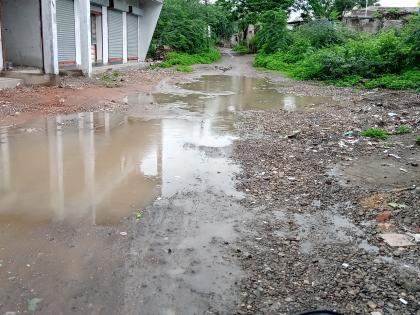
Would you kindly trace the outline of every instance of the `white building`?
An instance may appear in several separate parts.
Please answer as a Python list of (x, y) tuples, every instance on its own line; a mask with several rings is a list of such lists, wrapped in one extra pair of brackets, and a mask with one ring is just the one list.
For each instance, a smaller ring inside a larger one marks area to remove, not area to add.
[(1, 25), (0, 52), (0, 68), (4, 69), (9, 65), (41, 69), (44, 74), (58, 74), (61, 69), (80, 69), (84, 74), (89, 76), (96, 65), (105, 65), (118, 63), (141, 62), (145, 59), (162, 6), (162, 0), (0, 0), (0, 21)]

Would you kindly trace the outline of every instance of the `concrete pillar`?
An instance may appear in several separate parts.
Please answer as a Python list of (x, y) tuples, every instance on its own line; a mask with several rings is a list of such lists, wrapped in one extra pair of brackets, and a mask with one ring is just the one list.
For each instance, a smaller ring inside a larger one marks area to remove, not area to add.
[(160, 13), (163, 4), (161, 0), (156, 0), (154, 1), (149, 1), (145, 3), (141, 7), (143, 11), (143, 16), (140, 17), (140, 24), (139, 33), (140, 41), (139, 60), (144, 61), (152, 39), (153, 35)]
[(138, 45), (137, 62), (140, 62), (141, 60), (139, 56), (140, 56), (141, 44), (140, 39), (141, 41), (140, 34), (140, 19), (143, 17), (139, 16), (137, 20), (138, 22), (137, 29), (138, 27)]
[(127, 63), (128, 61), (127, 42), (127, 13), (125, 12), (122, 13), (123, 25), (123, 35), (122, 33), (123, 41), (123, 63)]
[(92, 72), (91, 44), (91, 37), (90, 14), (90, 0), (78, 0), (79, 2), (80, 34), (84, 35), (80, 37), (80, 41), (81, 61), (80, 68), (83, 72), (85, 76), (91, 76)]
[[(2, 40), (1, 33), (3, 32), (0, 31), (0, 65), (0, 70), (3, 70), (4, 69), (3, 52), (2, 44)], [(2, 28), (1, 21), (0, 19), (0, 30), (3, 29)]]
[(81, 65), (81, 23), (80, 16), (81, 12), (80, 10), (81, 2), (83, 2), (83, 0), (74, 0), (74, 6), (75, 26), (75, 51), (76, 65), (79, 66)]
[(108, 64), (108, 39), (108, 27), (107, 8), (108, 7), (104, 6), (102, 8), (102, 30), (103, 58), (103, 63), (104, 65)]
[[(57, 34), (56, 11), (56, 0), (41, 0), (41, 14), (43, 49), (43, 54), (44, 72), (47, 74), (59, 74), (58, 54), (57, 41)], [(0, 58), (2, 59), (2, 53)]]

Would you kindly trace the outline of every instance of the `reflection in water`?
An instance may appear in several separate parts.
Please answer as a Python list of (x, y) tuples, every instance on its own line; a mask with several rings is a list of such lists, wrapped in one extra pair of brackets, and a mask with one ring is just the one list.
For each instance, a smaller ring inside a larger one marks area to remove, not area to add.
[(235, 111), (248, 109), (277, 108), (291, 111), (318, 102), (324, 102), (325, 98), (301, 97), (280, 94), (273, 84), (264, 79), (229, 76), (206, 76), (190, 83), (180, 85), (177, 94), (140, 94), (127, 97), (126, 102), (144, 104), (156, 103), (161, 104), (172, 103), (183, 104), (189, 113), (198, 112), (200, 119), (172, 118), (145, 120), (123, 114), (107, 113), (82, 113), (35, 121), (19, 127), (1, 127), (0, 132), (0, 180), (0, 222), (36, 223), (55, 221), (82, 221), (100, 225), (116, 223), (126, 216), (150, 203), (157, 195), (170, 198), (173, 194), (212, 189), (239, 196), (232, 179), (235, 172), (239, 171), (238, 167), (223, 154), (233, 141)]
[(214, 75), (210, 76), (204, 76), (192, 82), (179, 85), (180, 91), (174, 94), (157, 93), (153, 95), (156, 103), (175, 103), (186, 104), (188, 108), (198, 111), (204, 106), (207, 109), (216, 109), (212, 106), (206, 106), (209, 97), (215, 98), (218, 105), (217, 110), (222, 111), (231, 112), (245, 110), (273, 109), (289, 111), (304, 110), (309, 107), (326, 103), (331, 102), (331, 98), (315, 96), (299, 96), (282, 94), (278, 92), (276, 84), (272, 83), (266, 79), (240, 76)]
[[(212, 189), (239, 196), (234, 188), (233, 173), (239, 171), (238, 167), (219, 153), (223, 148), (229, 146), (235, 138), (214, 127), (219, 119), (216, 109), (208, 109), (209, 117), (200, 121), (179, 119), (144, 120), (132, 118), (122, 114), (98, 113), (82, 113), (33, 122), (27, 125), (38, 127), (39, 132), (25, 132), (30, 128), (21, 128), (11, 127), (2, 129), (1, 158), (1, 174), (2, 186), (0, 204), (0, 223), (14, 223), (32, 224), (51, 221), (86, 222), (96, 225), (117, 223), (124, 217), (147, 205), (158, 195), (168, 197), (188, 191), (203, 191)], [(46, 126), (43, 131), (39, 126)], [(12, 139), (7, 141), (9, 135)]]
[(8, 132), (7, 127), (1, 127), (0, 130), (0, 141), (1, 159), (2, 163), (1, 164), (1, 172), (2, 176), (1, 189), (0, 191), (6, 190), (10, 188), (10, 166), (9, 147)]

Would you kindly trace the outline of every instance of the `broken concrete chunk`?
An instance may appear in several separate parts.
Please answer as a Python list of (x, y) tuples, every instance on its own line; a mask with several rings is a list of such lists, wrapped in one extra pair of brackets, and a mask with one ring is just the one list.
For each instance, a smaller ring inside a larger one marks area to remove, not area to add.
[(403, 247), (416, 245), (411, 241), (409, 236), (404, 234), (391, 233), (387, 233), (385, 234), (380, 234), (379, 236), (389, 245), (393, 247)]

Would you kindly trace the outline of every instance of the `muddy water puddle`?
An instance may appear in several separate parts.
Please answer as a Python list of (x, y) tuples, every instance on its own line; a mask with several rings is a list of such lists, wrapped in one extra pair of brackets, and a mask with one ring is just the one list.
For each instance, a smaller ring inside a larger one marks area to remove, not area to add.
[[(324, 98), (300, 97), (278, 93), (274, 84), (264, 79), (228, 76), (206, 76), (166, 89), (164, 93), (130, 95), (124, 100), (134, 108), (126, 113), (108, 112), (82, 113), (39, 119), (24, 124), (0, 127), (0, 283), (0, 312), (25, 312), (31, 298), (43, 299), (38, 308), (42, 314), (133, 314), (142, 309), (149, 314), (186, 314), (201, 313), (205, 310), (222, 313), (235, 306), (239, 295), (235, 288), (242, 273), (233, 260), (226, 260), (225, 245), (235, 240), (247, 213), (237, 201), (244, 196), (236, 190), (234, 178), (241, 168), (230, 159), (231, 145), (235, 139), (235, 113), (242, 110), (257, 109), (300, 110), (330, 101)], [(135, 109), (147, 104), (152, 115), (139, 114)], [(171, 107), (179, 111), (163, 111), (163, 115), (152, 114)], [(58, 299), (55, 293), (58, 289), (61, 293)]]
[[(271, 110), (298, 111), (306, 110), (323, 105), (334, 103), (332, 99), (328, 97), (312, 96), (299, 96), (288, 94), (283, 94), (277, 91), (277, 85), (264, 78), (260, 78), (241, 76), (215, 75), (206, 75), (188, 83), (178, 84), (176, 88), (170, 91), (172, 93), (157, 93), (153, 95), (154, 102), (162, 104), (173, 103), (185, 104), (189, 110), (201, 111), (203, 108), (216, 110), (228, 113), (244, 110)], [(213, 105), (210, 107), (204, 105), (209, 103)]]

